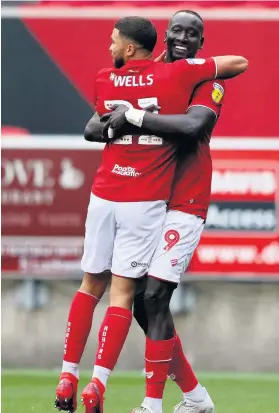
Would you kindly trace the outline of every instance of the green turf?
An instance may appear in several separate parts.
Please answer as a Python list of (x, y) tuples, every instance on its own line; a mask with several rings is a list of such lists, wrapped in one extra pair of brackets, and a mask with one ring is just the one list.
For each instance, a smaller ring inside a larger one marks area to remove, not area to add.
[[(279, 375), (250, 375), (213, 373), (199, 374), (199, 379), (208, 389), (216, 405), (216, 413), (279, 413)], [(53, 406), (55, 388), (57, 381), (58, 373), (41, 371), (5, 370), (2, 373), (2, 413), (55, 413)], [(110, 380), (106, 398), (105, 413), (128, 413), (134, 407), (138, 406), (142, 400), (144, 392), (144, 380), (140, 373), (126, 374), (116, 374)], [(164, 413), (172, 413), (174, 405), (180, 401), (180, 393), (173, 382), (169, 382), (166, 389), (164, 399)], [(80, 384), (81, 390), (90, 378), (89, 374), (85, 371)], [(83, 412), (83, 408), (79, 408), (78, 413)]]

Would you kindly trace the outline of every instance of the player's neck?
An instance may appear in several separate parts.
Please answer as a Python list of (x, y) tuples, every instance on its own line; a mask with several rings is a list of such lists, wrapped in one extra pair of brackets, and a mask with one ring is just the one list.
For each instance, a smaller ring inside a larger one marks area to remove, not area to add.
[(129, 61), (130, 60), (151, 60), (153, 58), (152, 53), (147, 54), (145, 53), (136, 53), (134, 56), (130, 57)]

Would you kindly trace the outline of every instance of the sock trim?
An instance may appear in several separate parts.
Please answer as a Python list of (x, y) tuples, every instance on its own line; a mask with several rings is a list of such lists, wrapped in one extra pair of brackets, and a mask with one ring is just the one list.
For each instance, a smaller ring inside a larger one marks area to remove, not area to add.
[(93, 295), (89, 293), (79, 290), (78, 291), (79, 293), (84, 294), (90, 296), (94, 298), (98, 301), (100, 301), (100, 299)]
[(114, 306), (111, 306), (107, 308), (106, 316), (116, 316), (124, 318), (130, 321), (131, 320), (132, 322), (132, 316), (133, 318), (132, 312), (131, 310), (126, 308)]
[(172, 358), (160, 360), (153, 360), (147, 359), (145, 356), (145, 360), (152, 363), (163, 362), (168, 362), (172, 360)]

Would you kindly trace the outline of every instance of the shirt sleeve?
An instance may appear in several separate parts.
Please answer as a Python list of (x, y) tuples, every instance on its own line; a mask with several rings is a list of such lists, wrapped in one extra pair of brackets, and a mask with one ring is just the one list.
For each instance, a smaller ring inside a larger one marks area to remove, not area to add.
[(215, 81), (211, 80), (203, 83), (197, 86), (194, 91), (188, 108), (195, 106), (201, 106), (206, 107), (210, 109), (215, 113), (217, 117), (220, 115), (221, 108), (224, 100), (225, 90), (225, 82), (221, 80)]
[(193, 87), (198, 84), (207, 80), (211, 80), (216, 78), (217, 74), (217, 66), (213, 57), (205, 59), (182, 59), (173, 63), (172, 64), (177, 76), (181, 77), (181, 83), (187, 87)]

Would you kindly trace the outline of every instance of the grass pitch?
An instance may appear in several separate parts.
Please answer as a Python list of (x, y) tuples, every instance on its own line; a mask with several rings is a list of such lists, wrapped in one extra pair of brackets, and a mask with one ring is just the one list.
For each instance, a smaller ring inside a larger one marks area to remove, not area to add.
[[(255, 375), (211, 373), (198, 375), (200, 382), (206, 386), (216, 405), (216, 413), (279, 413), (279, 375), (255, 374)], [(48, 371), (6, 370), (2, 370), (2, 413), (55, 413), (56, 411), (53, 406), (55, 390), (59, 374), (58, 372)], [(115, 373), (110, 380), (106, 397), (105, 413), (129, 413), (132, 408), (140, 405), (144, 394), (144, 378), (138, 373), (123, 374)], [(174, 383), (168, 381), (164, 399), (164, 413), (172, 413), (174, 405), (181, 401), (181, 393)], [(80, 392), (90, 379), (90, 372), (81, 372), (81, 378), (79, 388)], [(81, 405), (76, 412), (84, 412)]]

